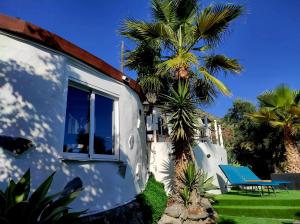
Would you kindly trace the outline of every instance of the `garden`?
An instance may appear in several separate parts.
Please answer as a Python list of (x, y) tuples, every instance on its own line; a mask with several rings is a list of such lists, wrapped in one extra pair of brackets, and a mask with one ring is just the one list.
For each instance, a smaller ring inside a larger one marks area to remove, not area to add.
[[(287, 84), (279, 84), (270, 89), (266, 89), (256, 97), (256, 102), (235, 98), (223, 118), (212, 116), (221, 123), (228, 163), (217, 165), (227, 178), (222, 187), (214, 184), (217, 178), (211, 176), (197, 165), (194, 150), (199, 141), (203, 116), (199, 108), (204, 110), (217, 101), (221, 95), (227, 97), (232, 96), (232, 92), (223, 81), (223, 77), (241, 75), (246, 69), (238, 59), (219, 52), (222, 45), (233, 27), (238, 30), (236, 24), (247, 12), (247, 7), (241, 4), (225, 3), (214, 3), (203, 6), (196, 0), (151, 0), (150, 19), (127, 18), (123, 21), (118, 32), (130, 47), (122, 52), (122, 67), (137, 73), (137, 80), (148, 107), (143, 116), (140, 107), (132, 113), (138, 117), (137, 129), (144, 131), (147, 136), (146, 130), (142, 130), (140, 125), (148, 116), (153, 115), (153, 108), (158, 108), (167, 118), (167, 123), (162, 128), (169, 130), (168, 139), (171, 146), (172, 172), (170, 183), (170, 192), (166, 192), (163, 186), (141, 161), (132, 167), (128, 165), (131, 158), (121, 155), (123, 149), (116, 154), (119, 158), (115, 157), (114, 145), (116, 141), (109, 128), (109, 138), (112, 142), (109, 151), (91, 153), (90, 146), (86, 143), (85, 150), (76, 152), (78, 155), (86, 152), (85, 159), (77, 164), (84, 170), (86, 178), (97, 184), (103, 180), (96, 175), (107, 174), (117, 167), (116, 176), (124, 186), (112, 186), (116, 191), (126, 193), (126, 186), (134, 186), (134, 193), (142, 191), (134, 200), (133, 204), (128, 203), (123, 210), (111, 210), (105, 215), (93, 220), (86, 217), (87, 210), (73, 211), (72, 204), (84, 190), (84, 182), (78, 177), (72, 179), (58, 192), (52, 192), (51, 187), (55, 182), (55, 171), (39, 184), (38, 188), (32, 189), (32, 177), (29, 169), (16, 180), (7, 177), (8, 187), (0, 192), (0, 223), (7, 224), (23, 223), (28, 224), (92, 223), (165, 224), (249, 224), (266, 223), (270, 224), (293, 223), (300, 219), (300, 180), (286, 179), (289, 174), (300, 174), (300, 89), (294, 89)], [(74, 84), (74, 92), (83, 95), (82, 99), (89, 101), (85, 109), (86, 117), (98, 110), (95, 98), (100, 101), (100, 96), (95, 95), (95, 91), (87, 88), (82, 91), (76, 89), (79, 84)], [(118, 114), (113, 107), (119, 103), (104, 97), (101, 102), (110, 102), (111, 110), (107, 113), (114, 126), (115, 119), (112, 114)], [(97, 195), (99, 186), (89, 186), (91, 193), (84, 202), (93, 202), (93, 196)], [(113, 80), (127, 87), (130, 83), (122, 72), (120, 80)], [(132, 135), (128, 142), (130, 151), (139, 140)], [(67, 173), (65, 167), (74, 165), (75, 161), (63, 160), (64, 166), (60, 169)], [(91, 165), (102, 163), (111, 169), (98, 170)], [(147, 173), (147, 184), (143, 189), (141, 169)], [(88, 133), (84, 133), (85, 141), (94, 144), (94, 139)], [(124, 181), (129, 172), (132, 177), (132, 185)], [(109, 157), (119, 161), (103, 161)], [(91, 125), (84, 117), (85, 126)], [(126, 157), (126, 161), (120, 161), (121, 156)], [(213, 194), (217, 189), (223, 194)], [(94, 123), (89, 130), (95, 131)], [(94, 114), (91, 122), (97, 120)], [(74, 119), (74, 132), (77, 124)], [(212, 132), (218, 131), (210, 126)], [(246, 178), (246, 171), (251, 176)], [(208, 160), (212, 155), (206, 154)], [(110, 127), (115, 131), (117, 126)], [(114, 207), (109, 200), (109, 206)], [(105, 147), (103, 142), (100, 147)]]

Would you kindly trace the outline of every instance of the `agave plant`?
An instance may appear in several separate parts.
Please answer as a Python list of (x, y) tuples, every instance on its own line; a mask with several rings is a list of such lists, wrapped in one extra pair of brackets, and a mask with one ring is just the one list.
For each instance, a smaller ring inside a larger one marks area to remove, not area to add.
[(189, 162), (187, 166), (183, 171), (180, 177), (180, 180), (181, 182), (190, 192), (197, 188), (200, 176), (200, 172), (197, 169), (194, 163), (190, 162)]
[(211, 196), (207, 193), (208, 191), (217, 189), (217, 187), (213, 184), (214, 178), (213, 176), (209, 177), (208, 178), (208, 174), (202, 170), (201, 170), (199, 174), (199, 178), (198, 191), (201, 197), (207, 197)]
[(30, 190), (30, 170), (28, 169), (23, 176), (17, 183), (10, 179), (8, 186), (4, 192), (0, 190), (0, 224), (14, 224), (18, 223), (27, 224), (59, 224), (64, 223), (71, 224), (79, 223), (79, 216), (85, 212), (69, 212), (68, 205), (78, 196), (82, 189), (82, 181), (77, 177), (67, 183), (67, 184), (61, 192), (52, 195), (48, 195), (48, 192), (53, 180), (54, 172), (29, 196)]
[(190, 192), (188, 188), (189, 187), (184, 187), (180, 193), (180, 196), (184, 203), (185, 207), (187, 207), (189, 203), (190, 197)]

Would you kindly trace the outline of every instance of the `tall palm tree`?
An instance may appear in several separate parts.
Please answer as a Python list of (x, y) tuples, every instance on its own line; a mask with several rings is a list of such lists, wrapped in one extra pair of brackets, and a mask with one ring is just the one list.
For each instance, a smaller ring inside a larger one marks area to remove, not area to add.
[(159, 96), (163, 92), (164, 111), (171, 115), (172, 133), (171, 135), (175, 152), (176, 163), (175, 170), (175, 180), (179, 173), (177, 172), (182, 159), (190, 160), (190, 150), (194, 138), (196, 126), (195, 110), (197, 103), (214, 101), (218, 91), (226, 95), (231, 95), (230, 91), (216, 76), (220, 71), (234, 73), (240, 73), (242, 69), (237, 60), (227, 57), (224, 55), (211, 53), (212, 51), (221, 41), (233, 20), (240, 16), (243, 11), (243, 7), (231, 4), (221, 4), (211, 5), (201, 10), (196, 0), (151, 0), (152, 20), (149, 22), (144, 20), (126, 19), (121, 29), (121, 34), (128, 38), (136, 43), (136, 48), (126, 53), (126, 64), (129, 68), (137, 71), (139, 82), (146, 93), (151, 95), (155, 94)]
[[(211, 101), (215, 98), (217, 90), (221, 91), (224, 95), (231, 95), (230, 90), (215, 76), (221, 71), (235, 73), (240, 73), (242, 69), (236, 59), (233, 59), (221, 54), (215, 54), (211, 52), (221, 41), (233, 20), (240, 16), (243, 11), (243, 7), (238, 5), (228, 4), (219, 4), (211, 5), (201, 10), (198, 5), (197, 0), (152, 0), (152, 13), (153, 19), (149, 22), (142, 20), (129, 19), (125, 20), (121, 30), (121, 34), (132, 40), (137, 44), (134, 50), (127, 52), (127, 64), (129, 68), (137, 70), (140, 82), (145, 91), (157, 93), (165, 89), (161, 81), (162, 77), (171, 80), (185, 79), (189, 81), (192, 96), (199, 102), (207, 101)], [(146, 67), (140, 65), (145, 65), (145, 61), (147, 61)]]
[(287, 85), (281, 85), (272, 91), (268, 91), (259, 96), (258, 98), (260, 105), (259, 111), (254, 113), (250, 115), (253, 119), (259, 122), (268, 122), (271, 126), (281, 128), (283, 129), (283, 136), (284, 144), (286, 152), (286, 162), (285, 171), (287, 172), (300, 173), (300, 153), (297, 146), (294, 136), (300, 129), (300, 90), (295, 91), (291, 90)]

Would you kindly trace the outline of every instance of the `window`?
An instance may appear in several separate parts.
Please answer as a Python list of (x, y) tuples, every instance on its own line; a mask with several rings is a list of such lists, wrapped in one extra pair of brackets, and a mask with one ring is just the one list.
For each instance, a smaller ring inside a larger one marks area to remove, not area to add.
[(63, 153), (68, 157), (77, 158), (116, 158), (118, 151), (115, 137), (117, 133), (117, 109), (118, 101), (115, 99), (102, 93), (100, 93), (95, 90), (83, 87), (76, 84), (72, 84), (68, 88), (67, 104), (65, 126)]

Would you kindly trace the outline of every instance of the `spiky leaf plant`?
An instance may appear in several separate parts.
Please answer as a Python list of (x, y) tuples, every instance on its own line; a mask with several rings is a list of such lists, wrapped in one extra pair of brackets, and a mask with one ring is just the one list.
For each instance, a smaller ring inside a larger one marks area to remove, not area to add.
[(214, 178), (213, 176), (209, 177), (208, 178), (208, 174), (204, 171), (202, 169), (199, 173), (199, 178), (198, 191), (200, 195), (200, 196), (205, 197), (210, 197), (210, 194), (209, 196), (208, 191), (213, 190), (219, 189), (213, 184)]
[(21, 179), (16, 183), (12, 180), (10, 180), (8, 186), (4, 192), (0, 190), (0, 223), (7, 224), (14, 224), (18, 223), (29, 224), (58, 224), (62, 223), (71, 224), (79, 223), (79, 216), (84, 212), (69, 212), (69, 208), (68, 205), (78, 196), (82, 189), (82, 182), (78, 177), (69, 182), (61, 192), (52, 195), (48, 195), (48, 192), (53, 180), (54, 172), (29, 196), (30, 188), (30, 170), (28, 169)]

